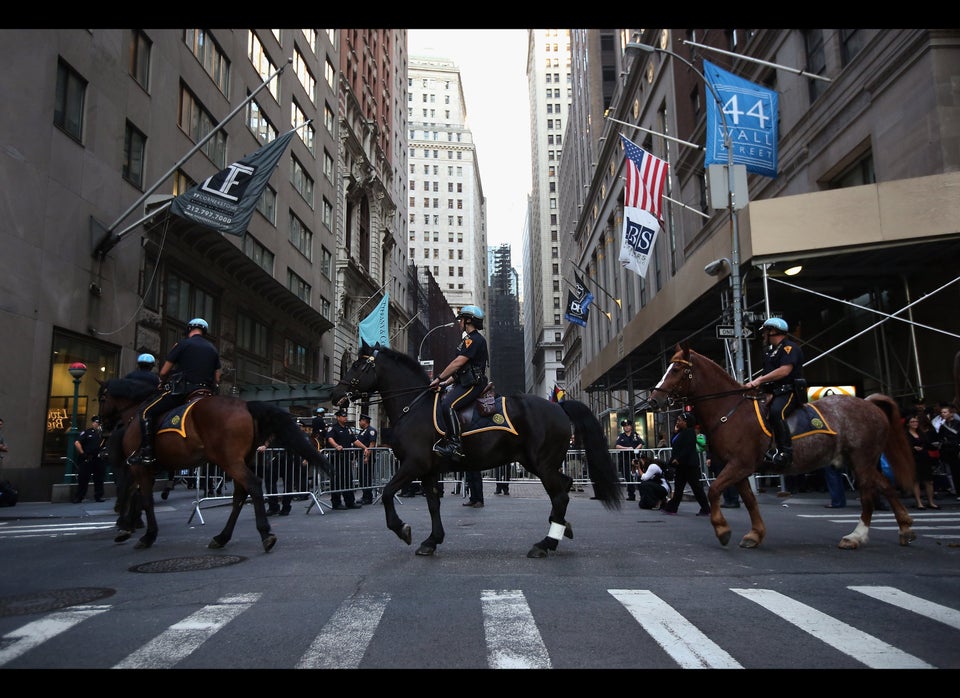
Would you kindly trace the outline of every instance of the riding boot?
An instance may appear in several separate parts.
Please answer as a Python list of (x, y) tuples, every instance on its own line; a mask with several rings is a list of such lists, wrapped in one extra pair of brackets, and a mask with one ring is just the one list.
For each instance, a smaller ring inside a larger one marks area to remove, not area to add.
[(792, 444), (790, 430), (785, 420), (772, 420), (772, 426), (777, 447), (777, 451), (772, 458), (772, 462), (776, 465), (784, 467), (788, 467), (792, 462)]
[(465, 457), (462, 451), (462, 447), (459, 430), (459, 419), (451, 408), (448, 415), (448, 421), (450, 426), (446, 438), (438, 441), (434, 446), (434, 451), (454, 462), (458, 462)]
[(140, 464), (146, 466), (151, 466), (156, 461), (153, 452), (153, 444), (152, 419), (143, 419), (141, 422), (141, 446), (138, 454), (136, 454), (128, 459), (128, 463), (132, 465)]

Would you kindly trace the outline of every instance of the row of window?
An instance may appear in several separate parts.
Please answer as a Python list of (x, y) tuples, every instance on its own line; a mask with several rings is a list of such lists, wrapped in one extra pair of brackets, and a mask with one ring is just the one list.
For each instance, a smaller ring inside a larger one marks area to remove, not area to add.
[[(432, 199), (432, 207), (431, 204), (431, 199), (425, 197), (423, 200), (423, 208), (440, 208), (440, 199), (436, 198)], [(463, 199), (456, 199), (456, 209), (463, 209)], [(415, 197), (409, 197), (409, 204), (411, 208), (415, 208), (416, 204)], [(454, 209), (454, 199), (448, 199), (448, 209)]]
[[(440, 141), (440, 132), (436, 131), (422, 131), (422, 136), (418, 139), (416, 130), (412, 128), (409, 132), (410, 140), (427, 140)], [(446, 133), (448, 142), (462, 142), (462, 133), (449, 131)], [(445, 118), (449, 120), (450, 115), (448, 110)], [(408, 115), (412, 120), (412, 113)], [(425, 112), (423, 117), (428, 117)]]
[[(432, 220), (433, 225), (439, 225), (440, 216), (437, 214), (423, 214), (423, 221), (425, 225), (430, 225)], [(463, 215), (454, 216), (449, 214), (447, 221), (448, 226), (454, 226), (454, 221), (456, 221), (456, 227), (463, 227)], [(408, 219), (410, 224), (416, 223), (416, 213), (410, 212)], [(412, 237), (415, 231), (412, 229), (409, 231)], [(425, 235), (429, 235), (429, 231), (425, 231)], [(439, 233), (434, 231), (434, 237)], [(462, 233), (457, 234), (462, 236)], [(452, 232), (449, 234), (452, 236)]]
[[(456, 250), (448, 249), (448, 259), (452, 260), (456, 259), (463, 260), (463, 250), (461, 249)], [(433, 248), (433, 258), (438, 259), (440, 258), (440, 248)], [(424, 248), (424, 259), (431, 259), (430, 248)], [(410, 247), (410, 258), (412, 261), (415, 257), (416, 248)]]
[[(432, 173), (435, 177), (439, 175), (439, 165), (435, 164), (431, 165), (426, 163), (422, 165), (423, 169), (423, 174), (430, 175), (432, 169)], [(463, 177), (463, 167), (448, 165), (447, 168), (447, 175), (450, 177), (454, 176), (459, 177)], [(410, 175), (416, 175), (416, 163), (410, 163), (409, 168)]]
[[(440, 183), (436, 181), (432, 182), (426, 181), (422, 182), (424, 191), (430, 191), (432, 186), (432, 191), (438, 192)], [(447, 188), (448, 192), (452, 193), (455, 191), (458, 193), (462, 193), (462, 183), (447, 182)], [(409, 183), (409, 188), (411, 191), (416, 190), (417, 180), (411, 179)]]
[[(427, 158), (439, 159), (439, 150), (432, 150), (424, 149), (422, 157)], [(447, 159), (453, 159), (462, 160), (463, 152), (462, 150), (457, 150), (454, 157), (454, 150), (447, 150)], [(411, 159), (416, 157), (416, 149), (410, 146), (409, 151), (409, 156)]]

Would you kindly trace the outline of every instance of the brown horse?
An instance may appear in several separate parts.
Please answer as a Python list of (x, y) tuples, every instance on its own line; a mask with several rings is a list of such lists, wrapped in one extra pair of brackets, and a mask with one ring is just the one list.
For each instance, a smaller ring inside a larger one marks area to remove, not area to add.
[[(865, 399), (842, 395), (826, 396), (805, 407), (814, 412), (810, 425), (803, 421), (804, 409), (797, 409), (788, 419), (793, 437), (793, 464), (781, 474), (800, 474), (826, 467), (848, 467), (855, 475), (861, 503), (861, 517), (854, 531), (842, 538), (838, 547), (853, 550), (866, 544), (877, 491), (881, 492), (888, 500), (898, 523), (900, 545), (907, 545), (917, 537), (911, 529), (913, 521), (900, 501), (897, 491), (877, 467), (881, 453), (887, 456), (899, 485), (907, 491), (912, 491), (915, 467), (896, 403), (889, 396), (874, 394)], [(692, 405), (697, 419), (710, 445), (711, 454), (725, 464), (709, 489), (710, 519), (721, 545), (729, 543), (731, 531), (719, 506), (721, 492), (730, 485), (735, 486), (750, 515), (751, 529), (740, 542), (740, 547), (755, 548), (765, 537), (766, 529), (748, 479), (762, 464), (764, 454), (771, 445), (771, 432), (766, 420), (763, 396), (737, 382), (716, 363), (687, 347), (679, 345), (664, 376), (652, 391), (649, 402), (655, 409), (663, 404), (683, 403)]]
[(158, 428), (155, 439), (156, 463), (150, 467), (127, 464), (127, 458), (139, 449), (141, 437), (137, 412), (144, 395), (138, 394), (133, 380), (113, 379), (102, 384), (99, 392), (100, 413), (105, 425), (124, 430), (123, 434), (112, 437), (110, 455), (115, 471), (123, 474), (124, 492), (118, 492), (120, 534), (114, 539), (120, 543), (132, 536), (139, 513), (138, 501), (146, 515), (146, 531), (135, 547), (148, 548), (155, 542), (158, 530), (153, 503), (153, 485), (158, 472), (214, 463), (233, 479), (234, 487), (231, 512), (224, 529), (209, 542), (209, 548), (222, 548), (229, 542), (241, 509), (249, 494), (254, 507), (257, 528), (265, 551), (269, 552), (278, 540), (271, 531), (264, 504), (262, 483), (253, 468), (257, 447), (270, 437), (276, 447), (288, 449), (327, 472), (331, 472), (329, 460), (312, 446), (307, 436), (288, 412), (267, 403), (222, 396), (209, 396), (187, 401), (189, 406), (176, 427), (164, 427), (162, 416), (157, 419)]

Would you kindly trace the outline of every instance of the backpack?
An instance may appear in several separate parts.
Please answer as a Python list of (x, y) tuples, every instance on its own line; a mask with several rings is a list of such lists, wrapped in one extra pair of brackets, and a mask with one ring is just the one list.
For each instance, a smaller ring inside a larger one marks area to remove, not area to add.
[(19, 493), (9, 480), (0, 481), (0, 507), (13, 507), (17, 502)]

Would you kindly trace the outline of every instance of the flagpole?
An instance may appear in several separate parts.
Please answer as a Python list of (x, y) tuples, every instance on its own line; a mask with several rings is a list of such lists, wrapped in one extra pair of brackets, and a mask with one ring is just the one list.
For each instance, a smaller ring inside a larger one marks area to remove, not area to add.
[(739, 59), (756, 63), (770, 67), (786, 70), (801, 76), (828, 82), (832, 82), (831, 78), (807, 72), (800, 69), (770, 62), (757, 58), (728, 51), (714, 47), (700, 44), (689, 40), (682, 40), (682, 43), (699, 48), (719, 53)]
[(411, 320), (397, 330), (391, 338), (391, 342), (396, 339), (398, 335), (418, 318), (420, 311), (418, 311)]
[(356, 313), (355, 321), (359, 318), (359, 314), (362, 309), (386, 287), (392, 279), (386, 282), (365, 301), (362, 305), (357, 308)]
[(584, 270), (577, 265), (572, 259), (568, 259), (572, 265), (582, 273), (601, 291), (617, 304), (618, 309), (622, 309), (621, 299), (617, 298), (612, 295), (595, 280)]
[[(113, 230), (135, 210), (151, 195), (194, 154), (199, 150), (228, 122), (274, 79), (282, 73), (286, 66), (284, 65), (266, 79), (242, 102), (235, 108), (205, 136), (198, 142), (152, 186), (143, 193), (118, 219), (106, 229), (105, 234), (95, 248), (93, 254), (102, 259), (122, 238), (120, 234), (114, 235)], [(128, 233), (134, 226), (123, 231), (123, 235)], [(287, 60), (287, 65), (292, 64), (292, 58)]]
[(610, 121), (643, 131), (680, 144), (700, 150), (705, 150), (705, 146), (704, 146), (667, 135), (659, 132), (626, 122), (607, 116), (606, 119)]
[[(599, 307), (595, 300), (591, 304), (599, 311), (603, 314), (610, 320), (612, 321), (612, 317), (610, 313), (606, 311)], [(572, 290), (576, 291), (578, 289), (573, 285), (568, 280), (564, 279), (564, 281)]]

